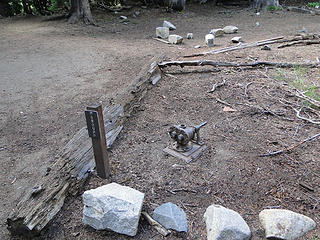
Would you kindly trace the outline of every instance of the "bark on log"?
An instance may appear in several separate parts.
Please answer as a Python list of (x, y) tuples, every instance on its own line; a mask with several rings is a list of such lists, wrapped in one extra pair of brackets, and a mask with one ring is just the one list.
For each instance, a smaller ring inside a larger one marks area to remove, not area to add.
[[(64, 203), (66, 196), (70, 193), (77, 193), (81, 187), (89, 172), (93, 170), (95, 163), (93, 157), (92, 145), (91, 140), (88, 136), (86, 127), (79, 130), (59, 154), (55, 164), (51, 168), (50, 172), (41, 178), (37, 185), (42, 191), (35, 193), (31, 189), (24, 195), (10, 215), (7, 220), (8, 228), (12, 235), (23, 235), (27, 237), (31, 237), (39, 233), (54, 217), (60, 210)], [(156, 60), (164, 59), (160, 57), (153, 59), (152, 64), (143, 69), (138, 76), (139, 77), (114, 100), (118, 103), (107, 107), (103, 110), (107, 144), (110, 147), (122, 129), (124, 123), (147, 92), (161, 77), (161, 73)]]
[(249, 63), (245, 63), (223, 62), (218, 62), (210, 60), (193, 60), (189, 61), (168, 61), (162, 62), (157, 65), (161, 68), (163, 68), (169, 66), (179, 66), (182, 68), (185, 66), (203, 66), (207, 65), (217, 67), (252, 67), (265, 66), (269, 66), (281, 68), (305, 67), (314, 68), (319, 67), (320, 65), (319, 63), (286, 63), (272, 62), (260, 61)]

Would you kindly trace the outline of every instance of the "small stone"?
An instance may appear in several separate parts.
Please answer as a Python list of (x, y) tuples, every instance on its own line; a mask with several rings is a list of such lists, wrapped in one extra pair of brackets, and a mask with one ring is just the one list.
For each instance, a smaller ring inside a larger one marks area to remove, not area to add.
[(170, 29), (168, 30), (176, 30), (176, 28), (173, 24), (168, 21), (164, 21), (163, 23), (163, 27), (166, 27)]
[(102, 230), (107, 229), (121, 234), (125, 234), (129, 236), (135, 236), (137, 232), (144, 196), (144, 194), (132, 188), (120, 185), (116, 183), (112, 183), (91, 190), (85, 191), (82, 197), (84, 206), (82, 223), (90, 226), (97, 230)]
[(234, 37), (230, 40), (234, 43), (237, 43), (242, 42), (242, 37)]
[(235, 26), (227, 26), (223, 28), (224, 33), (229, 34), (236, 33), (238, 30), (239, 29)]
[(124, 20), (129, 19), (125, 16), (120, 16), (119, 18), (122, 20)]
[(283, 209), (266, 209), (260, 212), (259, 217), (260, 222), (265, 230), (265, 234), (267, 239), (280, 239), (293, 240), (298, 238), (302, 236), (316, 227), (316, 223), (310, 218), (301, 214), (295, 213), (295, 212)]
[(135, 17), (136, 16), (138, 16), (142, 13), (138, 10), (134, 12)]
[(260, 24), (261, 23), (257, 22), (255, 23), (258, 28), (260, 25)]
[(202, 47), (200, 46), (202, 45), (197, 45), (193, 47), (197, 49)]
[(212, 34), (207, 34), (205, 37), (205, 41), (208, 47), (213, 47), (214, 45), (214, 35)]
[(219, 28), (220, 29), (212, 29), (210, 32), (210, 34), (212, 34), (216, 37), (223, 36), (224, 34), (224, 33), (223, 29)]
[(176, 205), (170, 202), (163, 204), (158, 207), (154, 210), (153, 217), (156, 221), (157, 221), (167, 229), (171, 229), (180, 232), (187, 232), (188, 230), (188, 224), (185, 212), (180, 208)]
[(193, 33), (187, 33), (187, 39), (193, 39)]
[(168, 40), (171, 44), (181, 44), (183, 41), (183, 37), (182, 37), (178, 35), (174, 34), (175, 35), (169, 35)]
[(224, 208), (223, 206), (214, 204), (209, 206), (206, 211), (204, 215), (204, 219), (206, 223), (207, 236), (207, 240), (249, 240), (251, 237), (251, 232), (247, 224), (241, 216), (236, 212), (230, 209)]
[(169, 36), (169, 28), (165, 27), (157, 27), (156, 30), (156, 37), (158, 37), (163, 39), (167, 39)]
[(262, 47), (261, 50), (263, 50), (270, 51), (271, 49), (272, 48), (268, 45), (266, 45)]

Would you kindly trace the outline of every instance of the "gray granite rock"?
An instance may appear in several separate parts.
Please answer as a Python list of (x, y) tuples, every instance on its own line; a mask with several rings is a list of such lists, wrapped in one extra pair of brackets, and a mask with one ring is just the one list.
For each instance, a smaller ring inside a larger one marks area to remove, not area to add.
[(183, 41), (183, 37), (182, 37), (179, 35), (173, 34), (175, 35), (169, 35), (168, 40), (171, 44), (181, 44)]
[(242, 37), (238, 36), (240, 37), (234, 37), (230, 40), (234, 43), (237, 43), (242, 42)]
[(84, 210), (83, 211), (83, 223), (92, 227), (98, 230), (102, 230), (107, 229), (115, 232), (132, 236), (136, 235), (142, 207), (144, 196), (144, 194), (132, 188), (120, 185), (116, 183), (112, 183), (90, 190), (84, 192), (83, 197)]
[(188, 224), (185, 212), (180, 208), (176, 205), (170, 202), (163, 204), (158, 207), (154, 210), (153, 217), (158, 222), (167, 229), (170, 229), (175, 230), (181, 232), (187, 232), (188, 230)]
[(260, 222), (265, 230), (265, 234), (267, 239), (280, 239), (293, 240), (298, 238), (302, 236), (309, 231), (313, 230), (316, 226), (316, 223), (310, 218), (301, 214), (295, 213), (295, 212), (283, 209), (266, 209), (260, 212), (259, 217)]
[(219, 205), (213, 205), (209, 206), (206, 211), (204, 215), (204, 219), (206, 223), (207, 236), (207, 240), (249, 240), (251, 237), (251, 232), (247, 224), (241, 216), (236, 212), (232, 210)]
[(157, 27), (156, 30), (156, 37), (158, 37), (163, 39), (167, 39), (169, 36), (169, 28), (165, 27)]
[(214, 46), (214, 38), (215, 38), (213, 34), (207, 34), (205, 37), (205, 41), (208, 47), (210, 47)]
[(264, 45), (261, 49), (261, 50), (265, 50), (270, 51), (271, 49), (272, 48), (268, 45)]
[(212, 34), (216, 37), (223, 36), (224, 34), (224, 33), (223, 29), (219, 28), (220, 29), (212, 29), (210, 32), (210, 34)]
[(193, 33), (187, 33), (187, 39), (193, 39)]
[(239, 29), (235, 26), (227, 26), (223, 28), (224, 33), (229, 34), (236, 33), (238, 30)]
[(163, 23), (163, 27), (166, 27), (170, 29), (168, 30), (176, 30), (176, 29), (175, 25), (174, 25), (168, 21), (164, 21)]

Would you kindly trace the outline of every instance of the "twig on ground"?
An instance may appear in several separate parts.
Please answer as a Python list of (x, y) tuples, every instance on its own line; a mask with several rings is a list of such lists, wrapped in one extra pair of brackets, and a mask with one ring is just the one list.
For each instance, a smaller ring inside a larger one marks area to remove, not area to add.
[(170, 42), (159, 38), (152, 38), (155, 40), (159, 41), (163, 43), (170, 44)]
[(245, 92), (244, 93), (247, 99), (248, 97), (249, 99), (248, 92), (248, 87), (254, 82), (248, 82), (250, 83), (246, 84), (245, 88)]
[(320, 121), (314, 120), (301, 116), (300, 114), (303, 108), (302, 108), (298, 110), (292, 107), (292, 108), (296, 113), (296, 117), (305, 121), (309, 122), (313, 124), (320, 125)]
[(170, 190), (173, 192), (178, 192), (182, 191), (196, 193), (198, 192), (194, 190), (190, 190), (185, 188), (182, 188), (178, 189)]
[(319, 108), (320, 108), (320, 102), (307, 96), (302, 92), (296, 89), (294, 89), (296, 93), (295, 92), (295, 96), (298, 96), (296, 97), (301, 98), (309, 102), (315, 106)]
[(151, 217), (147, 212), (141, 212), (142, 215), (153, 228), (157, 231), (163, 236), (165, 237), (169, 235), (171, 232), (172, 231), (168, 230), (165, 228)]
[(219, 83), (215, 83), (210, 91), (208, 91), (208, 93), (212, 93), (213, 92), (218, 88), (224, 86), (226, 84), (226, 80), (224, 78), (223, 82)]
[(215, 98), (215, 100), (219, 103), (221, 103), (232, 108), (234, 107), (230, 104), (218, 98)]
[(296, 144), (290, 146), (284, 149), (278, 151), (272, 152), (267, 153), (262, 155), (259, 155), (259, 157), (265, 157), (278, 155), (284, 153), (290, 152), (296, 148), (297, 147), (307, 142), (310, 142), (318, 138), (319, 136), (320, 138), (320, 133), (319, 133), (315, 135), (306, 139), (305, 139), (302, 141)]

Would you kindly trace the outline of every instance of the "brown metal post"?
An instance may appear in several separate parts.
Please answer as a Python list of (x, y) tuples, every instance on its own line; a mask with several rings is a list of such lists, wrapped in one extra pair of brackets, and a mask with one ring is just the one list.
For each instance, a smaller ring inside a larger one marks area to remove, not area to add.
[[(99, 124), (98, 131), (95, 136), (91, 136), (96, 166), (98, 176), (104, 179), (106, 179), (109, 177), (110, 173), (109, 165), (109, 161), (107, 153), (106, 138), (104, 124), (102, 106), (101, 104), (98, 104), (94, 106), (89, 106), (87, 107), (87, 111), (92, 111), (92, 113), (97, 113), (98, 120)], [(93, 123), (88, 123), (88, 119), (87, 118), (88, 129), (89, 131), (89, 125)]]

